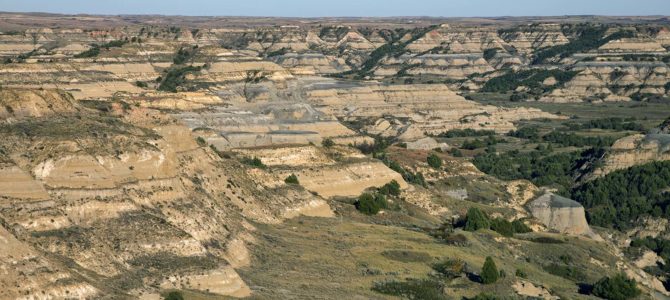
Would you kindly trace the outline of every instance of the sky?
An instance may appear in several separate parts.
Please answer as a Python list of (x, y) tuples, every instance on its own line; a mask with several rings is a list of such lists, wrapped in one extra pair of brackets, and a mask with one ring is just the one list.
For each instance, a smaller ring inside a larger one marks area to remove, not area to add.
[(533, 16), (594, 15), (628, 16), (633, 15), (670, 15), (670, 0), (0, 0), (0, 11), (15, 12), (44, 12), (74, 14), (82, 13), (115, 15), (120, 14), (153, 14), (203, 16), (258, 16), (303, 17), (350, 16), (354, 17), (423, 16), (446, 17)]

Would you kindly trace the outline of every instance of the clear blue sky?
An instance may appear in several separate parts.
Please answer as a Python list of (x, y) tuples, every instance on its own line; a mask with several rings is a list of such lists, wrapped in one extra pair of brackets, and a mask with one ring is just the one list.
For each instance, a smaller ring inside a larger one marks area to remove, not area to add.
[(72, 13), (109, 14), (154, 14), (177, 15), (222, 16), (275, 16), (298, 17), (348, 16), (432, 16), (455, 17), (490, 16), (548, 16), (573, 15), (670, 15), (670, 0), (0, 0), (0, 11)]

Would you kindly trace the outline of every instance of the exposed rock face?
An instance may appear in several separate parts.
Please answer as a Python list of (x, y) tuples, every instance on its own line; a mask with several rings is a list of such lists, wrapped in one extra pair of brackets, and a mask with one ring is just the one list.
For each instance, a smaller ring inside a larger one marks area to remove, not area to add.
[(533, 216), (546, 225), (548, 229), (562, 233), (574, 235), (582, 235), (596, 237), (597, 235), (593, 233), (588, 224), (585, 217), (585, 212), (583, 206), (577, 202), (573, 200), (556, 195), (552, 193), (547, 193), (526, 204)]
[(639, 39), (629, 39), (613, 40), (602, 46), (597, 50), (605, 52), (624, 52), (628, 53), (633, 52), (659, 52), (663, 53), (667, 51), (661, 44), (651, 39)]
[(327, 112), (343, 118), (363, 118), (378, 117), (382, 115), (391, 115), (405, 120), (387, 124), (385, 119), (367, 129), (369, 133), (387, 136), (398, 136), (403, 140), (409, 141), (424, 137), (424, 133), (438, 134), (453, 129), (490, 129), (500, 132), (507, 132), (515, 128), (512, 122), (524, 119), (543, 118), (562, 118), (536, 109), (520, 108), (511, 109), (491, 106), (484, 106), (465, 99), (451, 90), (445, 85), (438, 84), (418, 85), (348, 85), (332, 82), (327, 85), (311, 86), (306, 92), (305, 98), (315, 106), (322, 106), (327, 105)]
[(536, 286), (532, 283), (524, 280), (521, 280), (514, 283), (512, 287), (518, 295), (529, 297), (542, 299), (553, 300), (557, 300), (561, 297), (551, 295), (551, 293), (545, 288), (541, 286)]
[[(154, 292), (159, 285), (164, 288), (181, 287), (180, 282), (188, 282), (188, 288), (205, 290), (222, 295), (247, 296), (250, 290), (230, 265), (241, 266), (250, 240), (248, 232), (254, 228), (245, 221), (273, 223), (302, 214), (321, 216), (332, 216), (327, 202), (303, 189), (280, 185), (269, 187), (257, 184), (236, 160), (225, 161), (210, 149), (198, 147), (189, 129), (183, 125), (165, 124), (165, 117), (153, 119), (147, 109), (135, 107), (143, 116), (137, 123), (148, 128), (139, 128), (120, 119), (113, 121), (77, 104), (66, 94), (53, 91), (28, 92), (3, 88), (5, 105), (13, 107), (4, 114), (0, 124), (2, 132), (14, 132), (16, 126), (33, 129), (26, 132), (31, 138), (9, 135), (0, 142), (3, 163), (0, 168), (0, 211), (4, 224), (0, 231), (0, 238), (11, 251), (0, 254), (0, 268), (13, 271), (1, 277), (0, 283), (10, 286), (21, 285), (20, 289), (3, 290), (2, 298), (17, 298), (19, 294), (26, 297), (91, 298), (123, 292), (126, 298)], [(170, 269), (156, 268), (156, 262), (166, 262)], [(67, 267), (60, 264), (63, 256), (70, 260)], [(127, 118), (136, 119), (130, 111)], [(144, 281), (156, 283), (148, 287)]]
[(648, 163), (656, 161), (663, 161), (670, 160), (670, 134), (637, 134), (625, 137), (618, 140), (613, 144), (610, 150), (603, 159), (603, 166), (594, 170), (588, 179), (592, 179), (597, 177), (606, 175), (614, 171), (628, 168), (634, 166)]
[(438, 143), (435, 139), (430, 137), (426, 137), (415, 141), (406, 143), (407, 149), (414, 150), (427, 150), (440, 149), (444, 151), (448, 149), (450, 147), (445, 143)]

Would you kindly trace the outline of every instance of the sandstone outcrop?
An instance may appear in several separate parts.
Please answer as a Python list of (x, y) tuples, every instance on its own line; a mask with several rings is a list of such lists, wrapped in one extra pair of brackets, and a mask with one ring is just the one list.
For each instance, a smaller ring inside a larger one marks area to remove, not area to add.
[(587, 223), (583, 206), (576, 201), (551, 193), (547, 193), (526, 204), (528, 208), (534, 217), (541, 221), (550, 230), (562, 233), (574, 235), (582, 235), (594, 238), (599, 238), (591, 229)]

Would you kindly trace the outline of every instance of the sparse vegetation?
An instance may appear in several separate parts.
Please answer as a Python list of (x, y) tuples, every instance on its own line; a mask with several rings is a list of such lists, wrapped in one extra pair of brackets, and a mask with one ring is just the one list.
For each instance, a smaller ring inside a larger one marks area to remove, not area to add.
[(299, 181), (297, 176), (295, 174), (291, 174), (285, 179), (285, 183), (290, 184), (299, 185)]
[(264, 169), (268, 167), (257, 157), (249, 158), (250, 157), (245, 157), (242, 159), (242, 163), (257, 168)]
[(447, 299), (442, 292), (443, 287), (441, 283), (433, 280), (425, 279), (410, 279), (406, 281), (398, 281), (394, 280), (379, 282), (375, 282), (372, 289), (377, 292), (384, 294), (402, 297), (406, 299), (423, 300), (438, 300)]
[(333, 140), (329, 138), (326, 138), (322, 140), (322, 146), (326, 148), (329, 148), (335, 145), (334, 141)]

